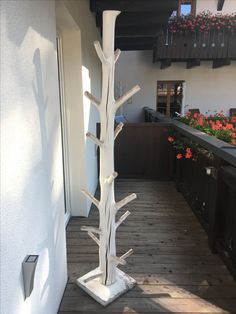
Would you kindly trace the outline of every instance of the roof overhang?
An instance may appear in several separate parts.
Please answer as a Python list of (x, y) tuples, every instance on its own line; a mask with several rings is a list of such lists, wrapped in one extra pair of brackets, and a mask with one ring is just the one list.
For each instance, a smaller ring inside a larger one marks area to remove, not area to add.
[(90, 0), (90, 10), (95, 13), (97, 26), (100, 27), (102, 33), (102, 12), (105, 10), (118, 10), (122, 13), (118, 16), (116, 24), (115, 47), (124, 50), (152, 50), (156, 42), (156, 39), (163, 26), (167, 24), (169, 18), (173, 11), (177, 10), (178, 6), (178, 0), (105, 0)]

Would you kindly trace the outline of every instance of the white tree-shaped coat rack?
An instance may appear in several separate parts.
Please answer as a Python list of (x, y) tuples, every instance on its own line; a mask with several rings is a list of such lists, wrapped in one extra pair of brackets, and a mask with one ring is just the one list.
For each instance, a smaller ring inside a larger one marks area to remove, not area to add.
[(100, 102), (93, 96), (87, 92), (85, 94), (92, 104), (96, 106), (100, 114), (101, 128), (100, 139), (96, 138), (93, 134), (87, 132), (87, 136), (100, 148), (100, 174), (99, 178), (100, 186), (100, 202), (87, 191), (82, 191), (92, 202), (98, 208), (100, 219), (99, 228), (83, 226), (82, 230), (87, 231), (89, 236), (94, 240), (99, 247), (99, 267), (93, 270), (77, 280), (77, 284), (95, 299), (103, 305), (107, 305), (123, 293), (134, 286), (135, 280), (117, 268), (119, 264), (126, 265), (125, 259), (134, 251), (131, 249), (120, 257), (116, 256), (116, 231), (120, 224), (129, 216), (130, 212), (125, 212), (116, 222), (116, 214), (121, 208), (131, 201), (136, 198), (136, 194), (132, 194), (119, 202), (115, 202), (114, 189), (114, 181), (118, 174), (114, 170), (114, 141), (122, 129), (123, 123), (118, 124), (114, 131), (114, 121), (116, 110), (138, 91), (140, 87), (136, 86), (117, 100), (114, 99), (114, 74), (115, 64), (120, 54), (120, 50), (114, 51), (114, 34), (116, 17), (121, 13), (118, 11), (103, 11), (103, 50), (99, 42), (95, 40), (94, 44), (97, 54), (102, 63), (102, 97)]

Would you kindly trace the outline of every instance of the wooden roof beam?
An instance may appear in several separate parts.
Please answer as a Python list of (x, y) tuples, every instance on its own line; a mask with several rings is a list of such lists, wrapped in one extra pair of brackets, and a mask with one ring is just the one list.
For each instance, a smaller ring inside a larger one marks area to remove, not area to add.
[(122, 50), (152, 50), (154, 45), (156, 42), (156, 37), (127, 37), (125, 38), (116, 38), (115, 42), (115, 46), (116, 50), (118, 48)]
[[(171, 13), (170, 11), (163, 11), (159, 12), (136, 12), (138, 13), (130, 12), (132, 13), (123, 12), (117, 17), (116, 26), (117, 27), (126, 27), (141, 26), (154, 25), (158, 23), (167, 23)], [(96, 23), (97, 27), (101, 27), (102, 25), (102, 14), (100, 13), (96, 13)]]
[(123, 12), (149, 12), (165, 10), (173, 10), (178, 8), (178, 0), (167, 0), (163, 1), (155, 0), (147, 0), (149, 1), (138, 0), (90, 0), (90, 10), (93, 12), (101, 12), (105, 10), (119, 10)]
[(217, 11), (221, 11), (223, 8), (225, 1), (226, 0), (218, 0)]
[(116, 38), (135, 37), (157, 37), (160, 33), (165, 25), (165, 24), (164, 24), (161, 23), (150, 26), (144, 27), (117, 27), (115, 33)]
[(119, 47), (120, 50), (123, 51), (152, 51), (153, 47), (153, 45), (144, 44), (140, 43), (142, 44), (131, 44), (133, 45), (127, 44), (121, 44), (118, 46), (115, 45), (116, 49)]
[(186, 68), (189, 69), (193, 68), (199, 66), (200, 66), (201, 62), (200, 59), (190, 59), (187, 61)]
[(171, 59), (165, 59), (167, 60), (162, 60), (160, 64), (160, 69), (165, 69), (171, 66)]
[(219, 68), (225, 66), (229, 66), (231, 64), (231, 60), (226, 58), (227, 59), (217, 59), (213, 60), (213, 66), (212, 64), (213, 69)]

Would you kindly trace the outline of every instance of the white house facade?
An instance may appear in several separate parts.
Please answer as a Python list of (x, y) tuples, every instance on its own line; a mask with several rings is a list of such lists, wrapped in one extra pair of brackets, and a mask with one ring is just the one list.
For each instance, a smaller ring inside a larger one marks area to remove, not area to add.
[[(183, 89), (182, 112), (185, 112), (192, 108), (197, 108), (203, 113), (209, 111), (213, 112), (223, 110), (227, 116), (230, 108), (235, 108), (236, 91), (235, 87), (236, 75), (236, 61), (231, 61), (231, 64), (215, 69), (212, 68), (212, 61), (201, 61), (200, 66), (189, 69), (186, 68), (186, 62), (174, 62), (167, 68), (160, 70), (160, 62), (152, 63), (153, 55), (152, 51), (126, 51), (122, 53), (116, 75), (116, 85), (122, 89), (127, 91), (137, 80), (142, 88), (139, 95), (133, 97), (130, 101), (133, 105), (126, 105), (123, 111), (123, 113), (129, 122), (139, 122), (143, 121), (143, 113), (142, 108), (146, 106), (156, 110), (157, 104), (157, 81), (183, 81)], [(232, 0), (225, 1), (224, 5), (221, 11), (217, 11), (218, 0), (196, 0), (196, 14), (206, 11), (210, 11), (214, 14), (236, 13), (236, 1)], [(128, 71), (131, 66), (134, 71)]]
[[(100, 94), (101, 66), (93, 48), (93, 40), (100, 40), (100, 34), (96, 27), (94, 18), (89, 10), (89, 2), (85, 0), (79, 1), (0, 1), (1, 15), (1, 180), (2, 184), (1, 211), (1, 314), (25, 314), (29, 313), (54, 314), (58, 310), (67, 280), (65, 228), (69, 215), (88, 216), (90, 204), (80, 192), (80, 188), (85, 188), (93, 194), (97, 186), (97, 153), (95, 145), (85, 139), (88, 130), (94, 133), (98, 116), (97, 112), (83, 96), (85, 90), (90, 91), (99, 98)], [(39, 255), (35, 273), (34, 288), (30, 296), (25, 299), (22, 267), (22, 263), (27, 255)]]

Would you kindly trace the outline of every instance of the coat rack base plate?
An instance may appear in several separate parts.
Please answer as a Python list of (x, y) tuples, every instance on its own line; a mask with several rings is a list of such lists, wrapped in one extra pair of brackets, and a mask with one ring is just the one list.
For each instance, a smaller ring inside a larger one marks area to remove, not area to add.
[(76, 280), (76, 284), (102, 305), (105, 306), (112, 302), (121, 295), (129, 290), (133, 288), (136, 282), (133, 278), (126, 274), (122, 271), (118, 269), (116, 274), (117, 278), (116, 282), (112, 285), (106, 286), (100, 283), (100, 277), (99, 279), (100, 269), (96, 268), (88, 273), (81, 277)]

